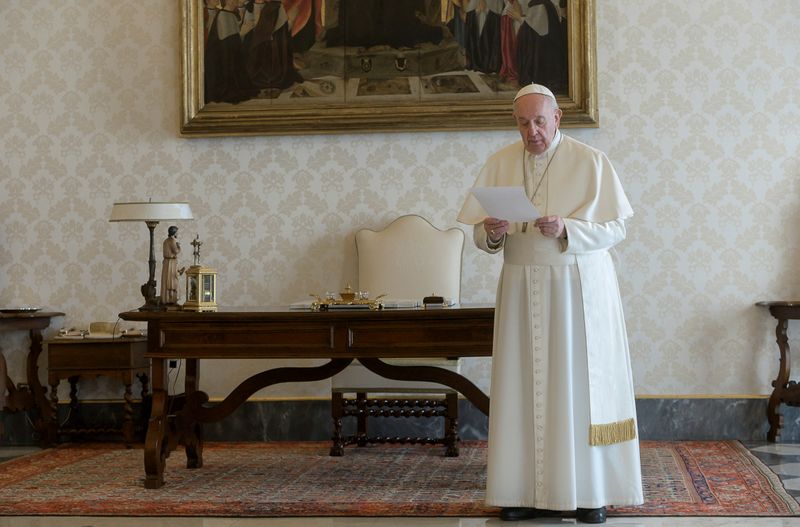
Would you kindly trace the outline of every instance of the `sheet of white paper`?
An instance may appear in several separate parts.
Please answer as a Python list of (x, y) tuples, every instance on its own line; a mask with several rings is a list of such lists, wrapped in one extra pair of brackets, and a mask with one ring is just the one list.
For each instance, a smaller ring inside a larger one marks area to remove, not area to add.
[(540, 217), (540, 214), (527, 197), (522, 186), (510, 186), (506, 187), (475, 187), (470, 190), (478, 200), (488, 216), (513, 222), (518, 221), (532, 221)]

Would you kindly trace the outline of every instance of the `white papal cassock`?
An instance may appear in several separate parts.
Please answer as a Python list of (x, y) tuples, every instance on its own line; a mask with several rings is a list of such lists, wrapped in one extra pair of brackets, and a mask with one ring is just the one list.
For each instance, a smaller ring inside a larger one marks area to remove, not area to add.
[(557, 132), (549, 150), (537, 156), (526, 152), (521, 141), (503, 149), (488, 159), (476, 182), (476, 186), (525, 186), (540, 214), (563, 216), (568, 240), (546, 238), (532, 225), (512, 224), (500, 247), (490, 248), (481, 223), (487, 214), (471, 194), (459, 214), (459, 222), (474, 224), (475, 245), (488, 252), (503, 251), (504, 261), (497, 292), (491, 386), (487, 504), (504, 507), (530, 507), (559, 510), (643, 503), (632, 376), (625, 327), (615, 268), (609, 250), (626, 237), (624, 220), (634, 214), (614, 170), (603, 153)]

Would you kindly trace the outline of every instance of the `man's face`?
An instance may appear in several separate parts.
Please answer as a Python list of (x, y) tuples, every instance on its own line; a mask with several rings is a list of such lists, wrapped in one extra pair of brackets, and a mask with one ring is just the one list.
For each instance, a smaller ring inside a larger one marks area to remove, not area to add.
[(543, 153), (552, 143), (559, 125), (562, 113), (560, 109), (556, 108), (554, 103), (550, 97), (539, 94), (530, 94), (519, 98), (514, 104), (514, 110), (513, 114), (519, 131), (527, 151), (536, 155)]

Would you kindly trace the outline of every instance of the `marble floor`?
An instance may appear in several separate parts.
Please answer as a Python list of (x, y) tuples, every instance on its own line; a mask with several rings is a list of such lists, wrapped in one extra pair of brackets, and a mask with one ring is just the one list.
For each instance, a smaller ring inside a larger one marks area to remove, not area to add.
[[(498, 527), (508, 525), (523, 527), (543, 525), (578, 525), (574, 519), (540, 519), (518, 522), (504, 522), (496, 518), (332, 518), (325, 517), (307, 518), (192, 518), (92, 517), (65, 516), (49, 517), (8, 517), (0, 517), (0, 527), (222, 527)], [(608, 518), (606, 525), (618, 527), (800, 527), (800, 518), (708, 517), (657, 517), (615, 518)], [(779, 444), (744, 442), (750, 451), (779, 475), (789, 493), (800, 500), (800, 444)], [(0, 449), (0, 462), (14, 457), (32, 452), (36, 448), (9, 447)]]

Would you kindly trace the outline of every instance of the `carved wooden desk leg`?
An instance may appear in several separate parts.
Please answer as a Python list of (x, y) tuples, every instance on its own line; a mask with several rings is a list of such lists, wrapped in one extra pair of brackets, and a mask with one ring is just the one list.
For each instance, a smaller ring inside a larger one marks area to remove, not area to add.
[[(202, 453), (203, 449), (203, 425), (195, 420), (186, 407), (182, 412), (182, 417), (179, 422), (180, 433), (184, 441), (187, 459), (187, 468), (201, 468), (203, 465)], [(186, 359), (185, 391), (187, 398), (199, 390), (199, 382), (200, 368), (198, 359)]]
[(170, 449), (169, 432), (167, 424), (167, 386), (166, 361), (162, 358), (152, 358), (152, 387), (153, 391), (151, 407), (151, 413), (146, 436), (144, 457), (145, 465), (145, 487), (152, 489), (163, 487), (164, 482), (164, 469)]
[(40, 384), (38, 373), (38, 359), (42, 352), (42, 334), (39, 328), (30, 329), (29, 334), (31, 342), (29, 352), (27, 356), (26, 370), (29, 389), (33, 398), (34, 404), (39, 416), (34, 423), (34, 427), (41, 435), (45, 445), (56, 443), (58, 430), (57, 413), (53, 409), (46, 395), (46, 389)]
[(773, 391), (769, 399), (767, 411), (767, 416), (770, 427), (767, 435), (767, 439), (772, 442), (776, 442), (780, 435), (780, 430), (783, 425), (783, 415), (778, 411), (782, 400), (783, 393), (786, 387), (790, 377), (790, 371), (791, 357), (787, 334), (788, 320), (779, 318), (776, 329), (776, 338), (780, 352), (779, 370), (777, 378), (772, 383)]

